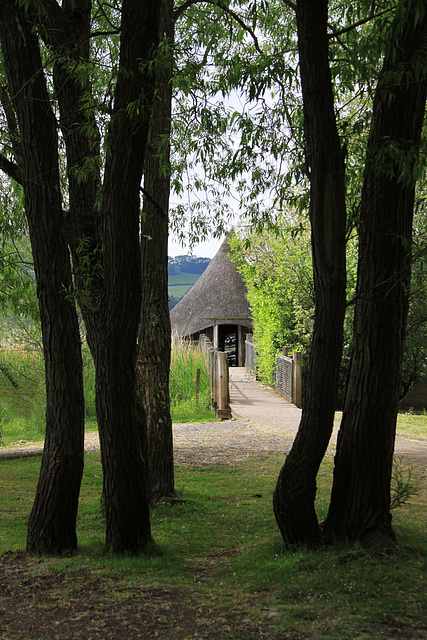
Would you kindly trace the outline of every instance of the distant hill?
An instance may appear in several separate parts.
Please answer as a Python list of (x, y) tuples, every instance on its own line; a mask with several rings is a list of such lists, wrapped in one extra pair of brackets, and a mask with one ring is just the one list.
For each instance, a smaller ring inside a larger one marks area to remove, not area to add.
[(187, 292), (197, 280), (207, 267), (212, 259), (208, 258), (202, 258), (185, 255), (168, 258), (168, 282), (169, 304), (169, 309), (172, 309)]
[(203, 258), (186, 255), (171, 257), (168, 258), (168, 275), (171, 276), (177, 275), (181, 273), (188, 273), (201, 275), (209, 264), (211, 260), (210, 258)]

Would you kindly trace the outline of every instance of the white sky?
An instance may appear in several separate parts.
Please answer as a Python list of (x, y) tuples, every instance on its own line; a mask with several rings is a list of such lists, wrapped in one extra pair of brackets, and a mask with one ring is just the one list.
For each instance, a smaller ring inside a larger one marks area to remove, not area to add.
[(192, 252), (186, 247), (182, 247), (171, 234), (169, 237), (168, 254), (171, 257), (179, 255), (193, 255), (197, 257), (206, 257), (213, 258), (217, 252), (224, 239), (225, 238), (217, 239), (212, 238), (205, 242), (200, 243), (194, 246)]

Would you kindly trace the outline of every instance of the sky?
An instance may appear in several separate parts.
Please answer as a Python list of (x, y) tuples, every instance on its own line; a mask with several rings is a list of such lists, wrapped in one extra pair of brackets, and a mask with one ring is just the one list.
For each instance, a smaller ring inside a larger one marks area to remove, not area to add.
[(196, 245), (190, 253), (189, 247), (184, 247), (171, 235), (169, 236), (168, 255), (171, 257), (179, 255), (193, 255), (197, 257), (206, 257), (213, 258), (217, 252), (224, 238), (218, 239), (210, 238), (207, 242), (203, 242)]

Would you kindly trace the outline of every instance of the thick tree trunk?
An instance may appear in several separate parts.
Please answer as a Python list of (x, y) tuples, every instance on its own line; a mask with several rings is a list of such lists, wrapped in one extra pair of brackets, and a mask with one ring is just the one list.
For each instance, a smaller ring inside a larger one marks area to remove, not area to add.
[(5, 66), (18, 120), (23, 152), (22, 165), (25, 206), (29, 227), (37, 284), (37, 290), (42, 328), (46, 379), (46, 437), (39, 481), (28, 527), (27, 547), (30, 552), (60, 552), (76, 548), (76, 515), (83, 465), (84, 409), (80, 341), (76, 310), (72, 298), (66, 294), (72, 291), (72, 284), (69, 254), (63, 227), (63, 217), (58, 166), (56, 124), (46, 88), (37, 39), (30, 25), (31, 15), (10, 0), (3, 0), (0, 9), (0, 39)]
[(69, 207), (65, 220), (68, 238), (73, 260), (76, 297), (86, 326), (86, 336), (92, 355), (96, 358), (97, 323), (103, 272), (100, 230), (100, 219), (96, 202), (100, 188), (100, 137), (91, 102), (92, 87), (85, 71), (90, 55), (90, 36), (91, 0), (81, 0), (77, 3), (72, 0), (64, 0), (61, 7), (51, 7), (44, 17), (48, 28), (43, 33), (47, 42), (54, 50), (57, 56), (54, 68), (54, 85), (60, 113), (60, 126), (66, 149)]
[(143, 455), (141, 434), (137, 427), (135, 407), (135, 373), (137, 338), (141, 299), (141, 270), (139, 236), (139, 194), (154, 85), (154, 76), (148, 63), (153, 55), (158, 39), (159, 6), (156, 0), (124, 0), (122, 6), (120, 69), (116, 88), (114, 109), (107, 142), (107, 154), (102, 203), (102, 237), (104, 265), (104, 279), (99, 318), (99, 335), (96, 360), (97, 411), (100, 434), (104, 482), (104, 491), (106, 518), (106, 544), (112, 551), (137, 553), (145, 548), (151, 538), (146, 470)]
[(326, 540), (394, 539), (390, 510), (390, 486), (404, 337), (407, 313), (410, 276), (412, 221), (415, 188), (414, 167), (419, 146), (426, 99), (426, 82), (427, 14), (422, 12), (419, 23), (415, 21), (417, 2), (401, 2), (396, 15), (391, 43), (378, 84), (374, 105), (373, 122), (369, 139), (361, 207), (357, 300), (354, 324), (354, 342), (347, 391), (337, 449), (330, 509), (325, 524)]
[[(142, 301), (138, 340), (137, 371), (137, 398), (141, 428), (147, 432), (147, 459), (151, 501), (157, 501), (160, 497), (175, 497), (174, 477), (172, 423), (170, 411), (169, 381), (171, 334), (168, 304), (168, 215), (170, 184), (170, 170), (169, 166), (172, 92), (172, 49), (167, 52), (168, 58), (161, 61), (156, 83), (156, 99), (154, 103), (150, 127), (150, 139), (144, 171), (144, 188), (145, 192), (141, 233), (142, 277)], [(173, 38), (173, 0), (163, 0), (160, 21), (160, 34), (172, 48)]]
[(311, 184), (310, 205), (315, 294), (315, 318), (307, 389), (300, 426), (292, 448), (280, 473), (273, 498), (275, 515), (284, 540), (288, 545), (303, 544), (313, 545), (320, 541), (320, 530), (314, 507), (317, 472), (331, 436), (337, 389), (339, 364), (341, 357), (346, 287), (345, 262), (345, 232), (346, 212), (345, 207), (344, 164), (335, 121), (332, 87), (328, 57), (327, 22), (327, 0), (302, 0), (297, 3), (297, 15), (300, 68), (303, 94), (308, 166)]

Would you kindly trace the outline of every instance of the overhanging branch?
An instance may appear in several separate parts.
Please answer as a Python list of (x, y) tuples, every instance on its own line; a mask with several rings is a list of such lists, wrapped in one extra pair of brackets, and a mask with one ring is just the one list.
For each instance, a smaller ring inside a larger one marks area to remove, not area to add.
[(196, 4), (210, 4), (210, 5), (220, 9), (235, 20), (252, 38), (254, 42), (256, 50), (260, 53), (262, 53), (257, 37), (253, 29), (244, 22), (240, 16), (226, 5), (225, 3), (220, 0), (187, 0), (174, 11), (174, 22), (190, 7)]
[(23, 184), (23, 177), (21, 168), (17, 165), (9, 160), (2, 154), (0, 154), (0, 170), (1, 170), (12, 179), (22, 186)]
[(328, 39), (336, 38), (357, 28), (365, 24), (390, 12), (395, 10), (397, 5), (395, 5), (392, 7), (384, 10), (378, 13), (372, 13), (368, 16), (366, 18), (362, 19), (355, 23), (337, 31), (333, 31), (331, 25), (327, 25), (331, 28), (332, 33), (328, 34)]

